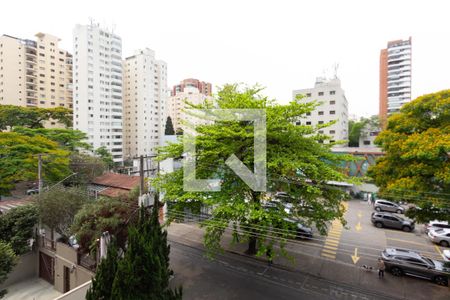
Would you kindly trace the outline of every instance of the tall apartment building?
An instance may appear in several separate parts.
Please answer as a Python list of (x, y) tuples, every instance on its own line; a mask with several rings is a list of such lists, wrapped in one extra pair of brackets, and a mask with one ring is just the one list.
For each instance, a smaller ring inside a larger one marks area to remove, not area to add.
[[(170, 115), (175, 130), (184, 129), (182, 123), (182, 119), (188, 123), (202, 124), (207, 123), (184, 112), (187, 107), (185, 101), (194, 104), (202, 104), (206, 101), (212, 101), (211, 90), (208, 90), (208, 93), (205, 93), (205, 89), (201, 90), (197, 86), (191, 85), (185, 85), (182, 89), (178, 89), (180, 85), (175, 85), (172, 90), (172, 94), (169, 98), (168, 105), (168, 114)], [(203, 82), (205, 84), (202, 86), (211, 86), (211, 84)], [(186, 82), (193, 79), (187, 79), (182, 82)], [(195, 79), (198, 83), (199, 81)]]
[(59, 38), (46, 33), (37, 33), (36, 40), (22, 39), (6, 35), (0, 36), (0, 104), (43, 108), (62, 107), (72, 108), (72, 55), (68, 52), (58, 47)]
[(110, 151), (115, 163), (123, 162), (122, 111), (122, 43), (121, 38), (110, 30), (103, 28), (96, 24), (76, 25), (73, 32), (73, 43), (74, 47), (73, 60), (73, 71), (74, 89), (73, 93), (74, 103), (74, 128), (86, 133), (88, 137), (88, 142), (96, 149), (104, 145)]
[(316, 100), (323, 103), (312, 112), (307, 114), (306, 118), (297, 121), (296, 125), (308, 125), (315, 126), (336, 120), (337, 122), (331, 126), (319, 130), (319, 133), (322, 133), (331, 136), (331, 141), (348, 140), (348, 103), (343, 88), (342, 90), (340, 80), (336, 78), (329, 80), (320, 77), (316, 79), (314, 88), (295, 90), (293, 92), (294, 100), (297, 95), (303, 95), (302, 101), (309, 102)]
[(154, 154), (157, 146), (159, 146), (161, 139), (164, 134), (166, 104), (168, 91), (167, 84), (167, 64), (163, 61), (155, 59), (155, 52), (149, 48), (136, 51), (134, 55), (125, 59), (123, 63), (124, 75), (124, 102), (123, 106), (124, 128), (123, 134), (124, 140), (124, 156), (126, 160), (136, 156)]
[(412, 52), (412, 42), (411, 37), (407, 40), (398, 40), (388, 42), (386, 49), (382, 49), (380, 53), (380, 84), (379, 115), (382, 120), (386, 119), (388, 115), (399, 111), (402, 105), (410, 101), (411, 101), (411, 68), (412, 62), (411, 58)]
[(192, 87), (197, 88), (200, 93), (205, 95), (207, 96), (211, 96), (212, 92), (212, 87), (211, 83), (205, 82), (197, 79), (191, 78), (189, 78), (182, 81), (178, 84), (173, 87), (172, 90), (171, 95), (173, 96), (180, 92), (183, 92), (185, 88)]

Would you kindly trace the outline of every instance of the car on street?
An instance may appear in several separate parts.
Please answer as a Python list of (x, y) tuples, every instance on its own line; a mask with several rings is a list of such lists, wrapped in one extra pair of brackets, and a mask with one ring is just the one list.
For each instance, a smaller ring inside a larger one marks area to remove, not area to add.
[(428, 222), (424, 226), (426, 234), (427, 233), (431, 230), (439, 229), (443, 228), (448, 229), (450, 229), (450, 224), (446, 221), (441, 221), (436, 220)]
[(429, 237), (431, 241), (444, 247), (449, 247), (450, 245), (450, 229), (439, 228), (441, 229), (430, 230), (428, 233), (428, 237)]
[(421, 278), (431, 280), (440, 285), (444, 286), (448, 286), (448, 281), (450, 277), (450, 268), (447, 267), (444, 262), (435, 260), (422, 256), (417, 252), (412, 250), (396, 248), (387, 248), (381, 252), (381, 258), (384, 262), (387, 270), (391, 272), (395, 276), (407, 275)]
[(442, 258), (443, 256), (444, 261), (449, 262), (450, 262), (450, 250), (444, 250), (442, 253)]
[(371, 220), (372, 224), (378, 228), (381, 228), (385, 227), (390, 228), (400, 229), (406, 232), (414, 231), (415, 225), (415, 221), (407, 219), (397, 215), (391, 213), (383, 212), (373, 212), (371, 216)]
[(379, 199), (375, 201), (374, 205), (374, 209), (377, 211), (382, 212), (380, 211), (392, 212), (400, 214), (402, 214), (405, 212), (405, 208), (396, 203), (389, 201), (381, 199)]

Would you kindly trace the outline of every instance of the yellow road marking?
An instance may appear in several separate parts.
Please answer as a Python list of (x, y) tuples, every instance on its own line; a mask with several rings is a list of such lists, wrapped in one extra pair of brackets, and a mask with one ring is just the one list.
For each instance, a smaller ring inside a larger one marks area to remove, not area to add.
[(339, 242), (340, 238), (340, 236), (330, 236), (325, 240), (329, 240)]
[(323, 247), (328, 249), (337, 250), (338, 249), (337, 246), (329, 245), (324, 245)]
[(329, 259), (334, 259), (337, 257), (335, 255), (331, 255), (324, 253), (320, 254), (324, 257), (331, 258)]
[(341, 233), (329, 233), (328, 236), (330, 238), (335, 238), (340, 239)]
[(324, 250), (323, 248), (322, 253), (336, 255), (336, 251), (325, 249)]
[(397, 241), (407, 243), (421, 246), (425, 246), (426, 244), (416, 242), (412, 241), (410, 241), (394, 238), (387, 238), (385, 239), (390, 240)]
[(440, 249), (437, 245), (434, 245), (436, 250), (437, 250), (438, 253), (442, 256), (443, 255)]
[(334, 241), (328, 240), (325, 242), (325, 246), (326, 244), (331, 245), (338, 246), (339, 244), (339, 242), (338, 241)]

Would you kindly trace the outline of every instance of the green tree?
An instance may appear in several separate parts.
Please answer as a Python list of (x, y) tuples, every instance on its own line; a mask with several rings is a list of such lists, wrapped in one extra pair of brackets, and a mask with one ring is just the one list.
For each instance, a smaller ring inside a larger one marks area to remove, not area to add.
[(15, 132), (0, 132), (0, 195), (8, 195), (17, 181), (33, 180), (37, 180), (38, 162), (37, 154), (44, 154), (43, 159), (43, 179), (50, 182), (55, 182), (60, 180), (70, 174), (68, 157), (69, 152), (59, 147), (58, 143), (38, 135), (32, 136), (28, 136)]
[(97, 269), (95, 276), (92, 280), (92, 284), (87, 292), (86, 296), (86, 300), (108, 300), (112, 299), (112, 288), (114, 279), (116, 275), (118, 263), (119, 263), (121, 259), (116, 242), (115, 243), (114, 237), (108, 245), (107, 257), (102, 259)]
[(112, 155), (109, 151), (105, 146), (101, 146), (103, 147), (98, 148), (95, 150), (95, 154), (102, 159), (102, 160), (109, 169), (111, 169), (114, 167), (114, 163)]
[(69, 166), (71, 171), (76, 174), (68, 179), (67, 182), (71, 185), (77, 186), (81, 186), (89, 184), (95, 178), (101, 175), (106, 171), (107, 171), (107, 167), (105, 163), (101, 158), (81, 153), (73, 153), (70, 157), (70, 161)]
[(385, 155), (377, 160), (376, 164), (369, 169), (369, 174), (380, 189), (379, 195), (389, 199), (413, 202), (423, 209), (410, 211), (419, 213), (422, 220), (433, 218), (440, 214), (439, 218), (450, 220), (449, 207), (450, 193), (450, 162), (449, 158), (450, 148), (450, 89), (439, 92), (422, 96), (404, 105), (399, 112), (389, 117), (386, 129), (380, 133), (375, 142), (384, 150)]
[(36, 128), (42, 128), (45, 121), (54, 120), (65, 125), (67, 127), (72, 127), (72, 111), (69, 109), (61, 107), (44, 109), (45, 108), (28, 107), (24, 107), (9, 105), (0, 105), (0, 130), (5, 130), (13, 128), (17, 126), (21, 127)]
[(361, 135), (361, 131), (367, 123), (367, 119), (362, 118), (358, 121), (350, 120), (348, 126), (349, 126), (348, 130), (349, 134), (349, 144), (348, 142), (349, 147), (359, 147), (359, 140)]
[(51, 238), (53, 241), (54, 231), (66, 238), (70, 236), (70, 228), (78, 211), (82, 208), (83, 205), (89, 201), (89, 197), (84, 189), (73, 187), (66, 188), (62, 186), (53, 186), (50, 190), (44, 191), (40, 194), (36, 196), (37, 200), (36, 201), (41, 222), (49, 227), (51, 231)]
[[(285, 227), (290, 226), (283, 220), (288, 217), (302, 218), (305, 223), (314, 224), (322, 233), (326, 231), (327, 222), (338, 218), (344, 223), (343, 215), (344, 209), (341, 203), (345, 193), (328, 185), (327, 181), (347, 181), (346, 177), (339, 169), (338, 165), (350, 157), (343, 155), (335, 155), (330, 150), (331, 145), (320, 143), (331, 138), (318, 132), (329, 124), (315, 126), (295, 125), (296, 121), (303, 118), (317, 107), (318, 103), (304, 103), (300, 97), (285, 105), (280, 104), (261, 95), (259, 87), (242, 89), (237, 85), (226, 85), (217, 93), (215, 101), (219, 109), (264, 109), (266, 113), (267, 141), (267, 164), (268, 192), (256, 192), (251, 190), (235, 173), (225, 166), (225, 161), (234, 153), (249, 169), (253, 169), (253, 150), (254, 144), (253, 125), (249, 122), (217, 122), (213, 124), (201, 125), (196, 128), (198, 134), (195, 138), (196, 152), (196, 168), (197, 178), (221, 178), (221, 192), (188, 192), (183, 190), (183, 168), (161, 176), (152, 182), (165, 192), (165, 199), (172, 202), (173, 211), (183, 212), (186, 206), (197, 212), (201, 205), (209, 206), (212, 210), (212, 218), (202, 224), (206, 226), (205, 243), (210, 255), (221, 249), (220, 240), (226, 228), (231, 224), (235, 241), (248, 242), (248, 253), (252, 254), (265, 255), (268, 248), (277, 242), (282, 250), (286, 238), (291, 236), (288, 232), (271, 230), (281, 224)], [(276, 191), (286, 191), (292, 196), (293, 214), (287, 214), (284, 209), (274, 210), (264, 209), (262, 203)], [(170, 145), (161, 149), (160, 159), (171, 157), (181, 157), (184, 152), (183, 145), (179, 143)], [(207, 105), (200, 105), (195, 108), (212, 108)], [(184, 138), (193, 138), (185, 132)]]
[(78, 243), (80, 244), (80, 251), (87, 253), (97, 245), (97, 241), (103, 232), (107, 231), (115, 237), (117, 245), (123, 250), (125, 250), (126, 239), (128, 235), (127, 222), (130, 218), (134, 207), (133, 203), (137, 204), (137, 200), (130, 196), (124, 196), (119, 198), (101, 198), (96, 201), (86, 204), (83, 207), (76, 215), (73, 223), (71, 227), (71, 232), (76, 235)]
[(112, 299), (124, 300), (127, 299), (139, 300), (150, 299), (182, 299), (182, 292), (181, 288), (174, 290), (169, 289), (169, 279), (172, 272), (169, 267), (169, 256), (170, 248), (167, 244), (167, 232), (161, 229), (158, 218), (158, 209), (154, 206), (150, 218), (144, 208), (141, 208), (137, 225), (129, 227), (128, 244), (124, 257), (119, 263), (113, 285), (112, 290)]
[(87, 135), (80, 131), (71, 129), (55, 128), (34, 128), (18, 127), (14, 127), (13, 131), (29, 137), (42, 136), (48, 139), (58, 143), (60, 148), (71, 152), (76, 152), (80, 149), (85, 149), (90, 150), (91, 148), (90, 144), (86, 143)]
[(175, 133), (172, 120), (170, 116), (168, 116), (166, 120), (165, 133), (165, 135), (175, 135)]
[[(9, 244), (5, 242), (0, 240), (0, 285), (6, 280), (8, 275), (12, 270), (16, 264), (17, 262), (17, 257), (12, 248)], [(6, 290), (0, 290), (0, 298), (3, 298), (4, 296), (7, 292)]]
[(17, 207), (12, 209), (7, 213), (0, 216), (0, 239), (10, 244), (16, 254), (19, 255), (23, 254), (30, 250), (28, 242), (34, 235), (34, 227), (38, 222), (38, 213), (36, 205), (27, 205), (25, 206)]

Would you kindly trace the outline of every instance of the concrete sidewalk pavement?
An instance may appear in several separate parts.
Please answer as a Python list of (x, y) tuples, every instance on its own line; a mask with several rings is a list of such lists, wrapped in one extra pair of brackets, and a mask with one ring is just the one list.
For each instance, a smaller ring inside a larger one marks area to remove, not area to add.
[[(442, 287), (428, 281), (407, 277), (394, 277), (387, 273), (384, 279), (379, 279), (376, 270), (369, 271), (365, 270), (358, 266), (307, 254), (302, 253), (300, 245), (297, 251), (289, 251), (289, 255), (294, 258), (294, 262), (286, 259), (278, 257), (274, 259), (274, 266), (327, 280), (336, 284), (337, 283), (343, 286), (380, 295), (380, 296), (394, 299), (443, 300), (449, 300), (450, 290), (446, 287)], [(168, 228), (169, 239), (179, 242), (194, 246), (203, 248), (203, 239), (204, 231), (197, 224), (187, 223), (172, 223)], [(230, 234), (225, 233), (222, 242), (222, 247), (228, 252), (258, 260), (264, 262), (268, 261), (264, 258), (260, 258), (243, 254), (247, 247), (247, 244), (232, 244)], [(373, 265), (376, 265), (375, 260)]]

